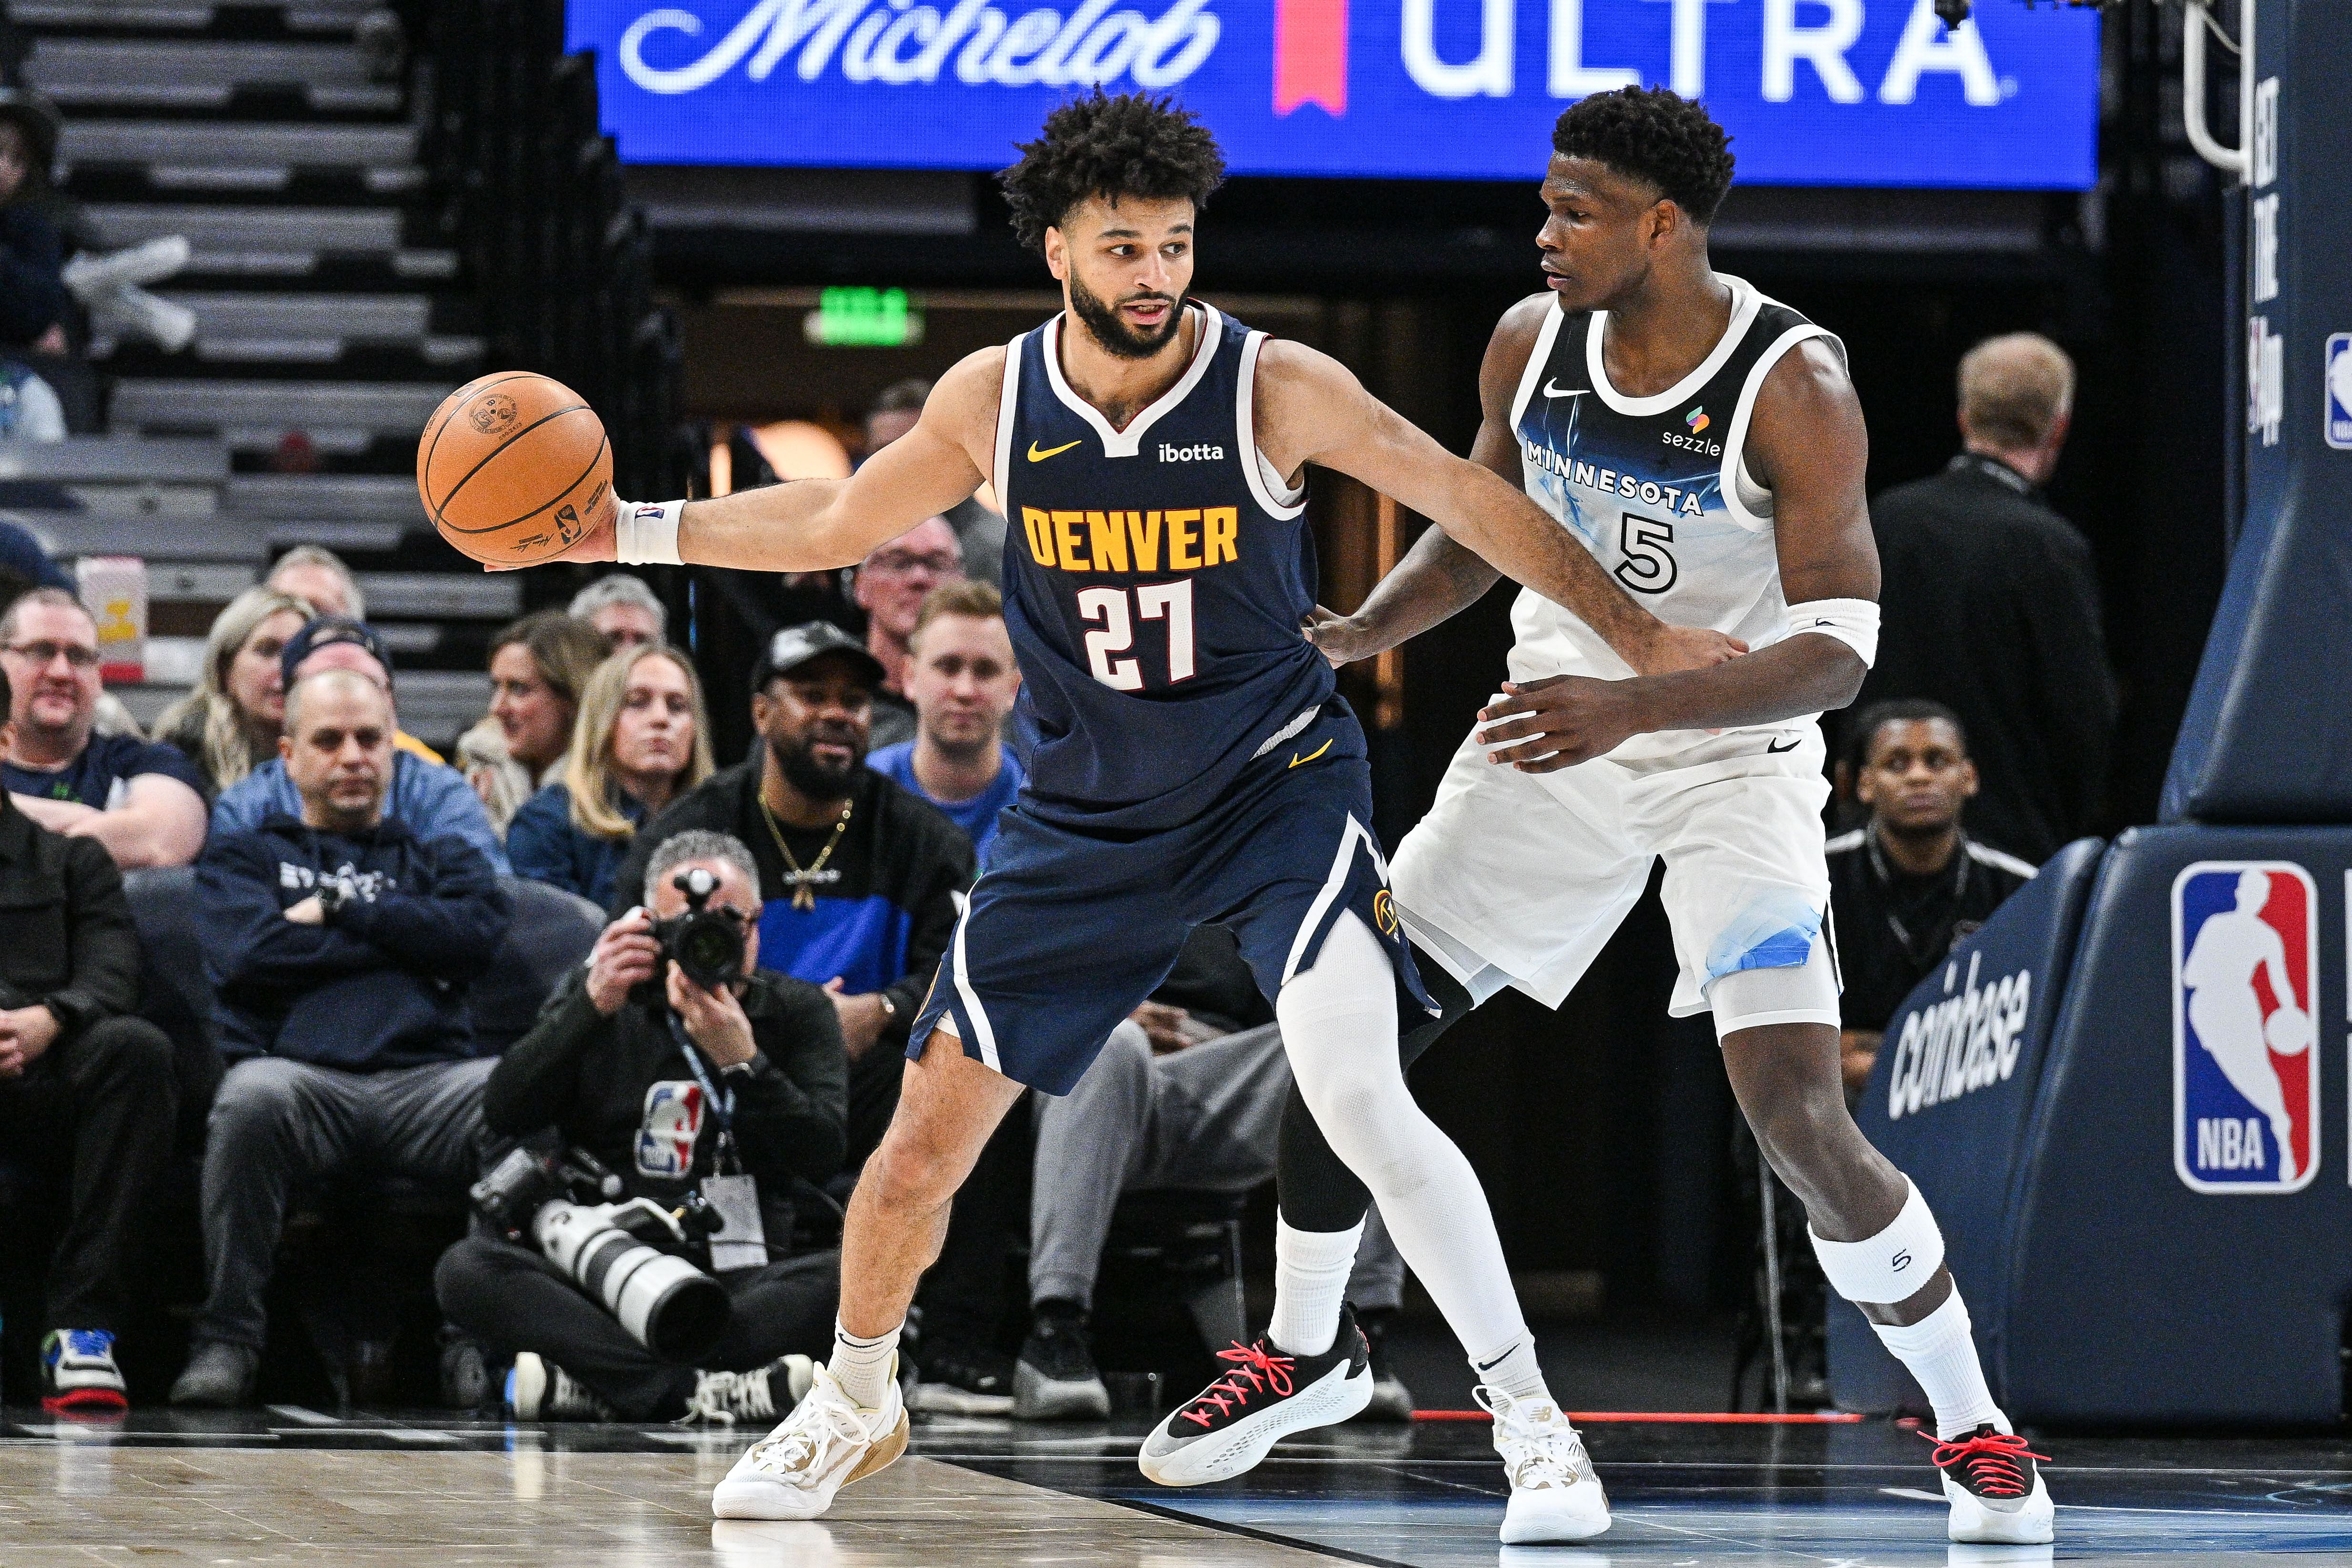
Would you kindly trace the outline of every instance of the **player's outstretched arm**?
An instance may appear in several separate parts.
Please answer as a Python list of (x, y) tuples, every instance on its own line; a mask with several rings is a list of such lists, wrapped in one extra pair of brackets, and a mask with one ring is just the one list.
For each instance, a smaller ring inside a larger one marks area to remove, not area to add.
[[(1532, 588), (1580, 616), (1636, 669), (1685, 666), (1694, 640), (1707, 643), (1709, 657), (1730, 657), (1739, 647), (1717, 633), (1667, 627), (1631, 600), (1580, 543), (1501, 475), (1486, 426), (1496, 423), (1491, 405), (1480, 437), (1494, 466), (1458, 458), (1374, 397), (1339, 362), (1301, 344), (1276, 340), (1260, 356), (1255, 404), (1258, 444), (1286, 475), (1310, 462), (1348, 474), (1425, 517), (1491, 570), (1484, 583), (1436, 545), (1416, 549), (1382, 586), (1384, 643), (1349, 653), (1360, 658), (1438, 622), (1482, 595), (1496, 572)], [(1504, 407), (1499, 440), (1507, 444), (1507, 406)]]
[[(1853, 699), (1868, 669), (1860, 654), (1836, 636), (1800, 630), (1758, 653), (1710, 668), (1611, 683), (1568, 676), (1505, 686), (1507, 697), (1482, 711), (1482, 739), (1497, 747), (1491, 758), (1532, 772), (1552, 771), (1605, 753), (1632, 735), (1666, 729), (1710, 729), (1762, 724), (1842, 708)], [(1831, 600), (1876, 601), (1880, 572), (1864, 489), (1868, 439), (1861, 409), (1843, 365), (1829, 346), (1813, 340), (1801, 344), (1772, 370), (1759, 393), (1746, 453), (1750, 471), (1774, 492), (1776, 539), (1784, 595), (1791, 605)]]
[[(971, 353), (940, 378), (913, 430), (877, 453), (846, 479), (794, 481), (740, 491), (728, 497), (668, 505), (654, 523), (676, 528), (674, 555), (682, 563), (774, 571), (817, 570), (856, 565), (875, 549), (970, 497), (988, 476), (1005, 350), (999, 346)], [(656, 509), (623, 501), (617, 526), (593, 530), (557, 559), (667, 561), (671, 543), (666, 538), (634, 548), (625, 534), (637, 521), (631, 514)]]

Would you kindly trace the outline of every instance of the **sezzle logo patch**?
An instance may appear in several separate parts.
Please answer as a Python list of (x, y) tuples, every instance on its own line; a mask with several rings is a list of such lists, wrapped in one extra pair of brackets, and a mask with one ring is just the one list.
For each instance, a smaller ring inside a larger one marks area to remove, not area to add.
[(639, 1173), (648, 1177), (673, 1180), (684, 1179), (691, 1171), (696, 1145), (704, 1119), (704, 1096), (700, 1084), (692, 1081), (665, 1081), (653, 1083), (646, 1092), (635, 1150), (635, 1165)]
[(2314, 1048), (2316, 906), (2315, 885), (2302, 866), (2284, 862), (2201, 862), (2185, 868), (2172, 885), (2175, 1165), (2182, 1182), (2195, 1191), (2218, 1194), (2295, 1192), (2312, 1182), (2317, 1166), (2318, 1053)]

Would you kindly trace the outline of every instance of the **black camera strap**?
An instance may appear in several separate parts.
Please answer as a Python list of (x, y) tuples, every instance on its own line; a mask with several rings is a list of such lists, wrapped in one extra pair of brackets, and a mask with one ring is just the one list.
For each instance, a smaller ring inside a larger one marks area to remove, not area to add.
[(732, 1127), (734, 1095), (731, 1087), (721, 1092), (706, 1069), (701, 1055), (684, 1029), (676, 1010), (664, 1009), (669, 1030), (705, 1094), (705, 1099), (719, 1124), (718, 1174), (727, 1176), (742, 1174)]

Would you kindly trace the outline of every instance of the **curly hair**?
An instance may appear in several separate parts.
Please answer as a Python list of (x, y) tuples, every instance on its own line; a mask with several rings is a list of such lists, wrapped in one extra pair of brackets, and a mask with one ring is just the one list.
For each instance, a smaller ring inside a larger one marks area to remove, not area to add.
[(1046, 119), (1038, 140), (1017, 145), (1024, 157), (998, 175), (1018, 237), (1025, 246), (1042, 251), (1046, 229), (1058, 225), (1070, 210), (1091, 196), (1160, 199), (1187, 197), (1200, 209), (1224, 179), (1224, 161), (1208, 127), (1171, 99), (1135, 93), (1109, 97), (1098, 89), (1055, 110)]
[(1648, 182), (1701, 227), (1710, 224), (1733, 179), (1735, 161), (1728, 148), (1729, 139), (1701, 105), (1662, 88), (1627, 87), (1612, 92), (1587, 97), (1560, 113), (1553, 131), (1553, 147), (1559, 155), (1597, 160), (1621, 173)]

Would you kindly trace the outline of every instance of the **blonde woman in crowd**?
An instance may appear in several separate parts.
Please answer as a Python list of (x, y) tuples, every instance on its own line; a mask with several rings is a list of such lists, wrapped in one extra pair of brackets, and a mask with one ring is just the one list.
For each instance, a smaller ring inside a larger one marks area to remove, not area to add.
[(310, 607), (299, 598), (263, 585), (245, 590), (218, 614), (209, 632), (197, 685), (158, 716), (155, 738), (184, 753), (203, 778), (207, 802), (276, 756), (283, 721), (284, 694), (280, 658), (284, 646), (311, 616)]
[(484, 804), (495, 829), (503, 835), (518, 809), (538, 790), (554, 780), (569, 750), (581, 696), (590, 678), (611, 651), (607, 639), (591, 624), (557, 610), (526, 615), (503, 628), (491, 642), (489, 665), (493, 695), (488, 714), (458, 741), (457, 762)]
[(677, 796), (703, 781), (714, 770), (703, 699), (695, 672), (684, 655), (656, 643), (618, 653), (588, 681), (561, 779), (540, 790), (516, 812), (509, 831), (508, 848), (515, 873), (573, 892), (602, 906), (610, 905), (617, 869), (629, 851), (635, 832)]

